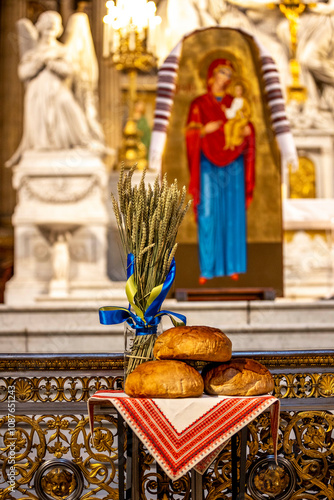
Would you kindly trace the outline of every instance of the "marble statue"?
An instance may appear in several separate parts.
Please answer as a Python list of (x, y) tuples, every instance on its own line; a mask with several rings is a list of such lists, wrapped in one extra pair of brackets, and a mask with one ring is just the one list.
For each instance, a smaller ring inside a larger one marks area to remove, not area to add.
[[(257, 37), (260, 42), (266, 47), (274, 59), (284, 76), (288, 70), (288, 61), (286, 50), (276, 34), (276, 26), (281, 18), (278, 10), (268, 9), (264, 12), (264, 7), (253, 0), (161, 0), (158, 7), (158, 13), (162, 18), (161, 31), (158, 50), (161, 62), (166, 57), (182, 37), (195, 29), (213, 26), (218, 26), (242, 29)], [(286, 82), (282, 81), (283, 89)]]
[(12, 181), (17, 194), (17, 202), (12, 219), (14, 228), (15, 247), (20, 249), (15, 255), (15, 269), (13, 278), (6, 284), (5, 300), (9, 305), (17, 302), (34, 305), (40, 300), (75, 300), (78, 296), (91, 298), (110, 289), (110, 281), (107, 274), (107, 244), (108, 226), (110, 218), (106, 207), (108, 174), (103, 159), (104, 154), (113, 154), (106, 146), (101, 126), (98, 119), (97, 102), (98, 67), (87, 15), (83, 13), (75, 13), (69, 18), (62, 43), (57, 40), (63, 31), (61, 15), (54, 11), (46, 11), (40, 15), (35, 25), (25, 18), (18, 21), (20, 60), (18, 73), (25, 86), (23, 134), (19, 147), (7, 164), (14, 167)]
[(66, 282), (69, 280), (70, 258), (69, 250), (68, 245), (68, 234), (59, 234), (54, 242), (52, 246), (52, 261), (53, 275), (53, 279), (58, 280), (65, 280)]
[[(334, 5), (334, 1), (330, 0), (327, 4), (317, 4), (304, 13), (300, 18), (298, 34), (297, 59), (301, 67), (301, 83), (307, 88), (307, 99), (304, 105), (296, 109), (296, 103), (290, 114), (290, 120), (293, 126), (300, 129), (310, 128), (325, 129), (334, 128)], [(289, 36), (288, 22), (283, 20), (278, 29), (278, 33), (283, 43), (288, 47), (290, 43)]]
[(65, 42), (61, 43), (57, 40), (63, 32), (61, 15), (54, 11), (46, 11), (40, 15), (35, 26), (27, 19), (18, 20), (19, 47), (21, 57), (18, 70), (19, 77), (25, 86), (23, 136), (19, 147), (6, 165), (13, 166), (19, 162), (24, 152), (29, 150), (43, 152), (65, 150), (77, 147), (89, 150), (97, 154), (102, 154), (106, 152), (103, 132), (97, 116), (97, 95), (98, 67), (87, 15), (83, 13), (76, 13), (71, 16), (68, 22), (65, 35)]
[(49, 284), (49, 295), (52, 297), (67, 297), (69, 292), (70, 266), (70, 256), (68, 243), (69, 237), (69, 233), (65, 234), (58, 234), (56, 238), (54, 239), (51, 250), (52, 268), (52, 278)]

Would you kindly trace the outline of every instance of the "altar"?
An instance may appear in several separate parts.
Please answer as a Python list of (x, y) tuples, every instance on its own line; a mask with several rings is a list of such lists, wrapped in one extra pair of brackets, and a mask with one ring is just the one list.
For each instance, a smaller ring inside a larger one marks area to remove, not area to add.
[[(124, 472), (119, 471), (119, 498), (136, 498), (139, 487), (139, 475), (131, 470), (138, 471), (138, 445), (135, 436), (143, 443), (167, 476), (175, 481), (194, 468), (194, 482), (198, 481), (197, 474), (203, 474), (224, 447), (229, 439), (232, 438), (232, 500), (243, 500), (245, 487), (246, 444), (244, 432), (248, 424), (271, 405), (271, 429), (275, 459), (277, 460), (277, 445), (279, 420), (279, 400), (269, 395), (245, 398), (229, 397), (203, 397), (172, 400), (139, 398), (130, 398), (122, 391), (98, 391), (88, 400), (88, 407), (92, 437), (94, 433), (94, 406), (98, 404), (104, 406), (108, 403), (116, 408), (121, 431), (118, 442), (118, 457), (124, 456), (123, 418), (128, 426), (127, 459), (131, 467), (127, 467), (126, 492), (124, 492)], [(240, 430), (242, 436), (239, 486), (236, 475), (237, 469), (237, 453), (235, 436)], [(197, 500), (203, 499), (203, 492), (196, 488), (192, 493), (192, 499)]]
[[(119, 462), (118, 445), (124, 450), (127, 437), (124, 433), (124, 444), (117, 442), (125, 427), (110, 405), (95, 407), (94, 430), (93, 440), (90, 432), (87, 405), (88, 399), (98, 391), (113, 391), (121, 389), (123, 374), (123, 354), (17, 354), (0, 354), (1, 382), (3, 402), (0, 406), (0, 432), (3, 436), (8, 429), (8, 406), (13, 401), (9, 398), (15, 389), (16, 401), (15, 414), (17, 446), (22, 448), (14, 455), (19, 466), (14, 482), (15, 490), (22, 495), (30, 483), (32, 492), (46, 492), (57, 486), (57, 478), (62, 477), (63, 490), (69, 499), (73, 492), (104, 499), (111, 495), (117, 497), (120, 483), (118, 473)], [(275, 382), (275, 397), (279, 398), (281, 410), (278, 449), (278, 468), (274, 461), (269, 412), (264, 412), (249, 424), (243, 437), (236, 435), (236, 442), (228, 443), (203, 476), (198, 475), (197, 480), (189, 472), (176, 481), (171, 481), (159, 466), (155, 465), (147, 449), (139, 443), (138, 455), (131, 469), (140, 476), (140, 489), (133, 492), (138, 495), (141, 491), (148, 498), (181, 495), (191, 497), (196, 489), (196, 494), (232, 495), (232, 486), (231, 449), (236, 446), (238, 462), (240, 455), (240, 440), (247, 443), (246, 478), (245, 493), (261, 500), (265, 500), (269, 493), (277, 497), (317, 493), (329, 499), (333, 492), (325, 471), (331, 468), (333, 443), (328, 438), (333, 421), (333, 351), (299, 351), (268, 353), (242, 353), (233, 356), (246, 356), (259, 361), (272, 372)], [(305, 459), (316, 471), (312, 477), (299, 464)], [(3, 485), (5, 494), (10, 493), (9, 477), (5, 476)], [(6, 450), (0, 456), (1, 463), (7, 460)], [(33, 452), (38, 445), (39, 456)], [(30, 461), (26, 461), (22, 446)], [(58, 441), (54, 438), (58, 428)], [(139, 467), (134, 471), (135, 463)], [(29, 438), (24, 440), (28, 432)]]

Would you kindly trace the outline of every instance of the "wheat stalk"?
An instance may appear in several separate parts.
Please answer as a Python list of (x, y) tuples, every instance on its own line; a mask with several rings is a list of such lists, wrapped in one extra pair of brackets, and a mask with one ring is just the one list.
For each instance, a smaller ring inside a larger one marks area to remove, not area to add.
[[(146, 169), (144, 170), (138, 186), (132, 186), (132, 178), (136, 167), (132, 167), (128, 172), (122, 167), (117, 187), (118, 201), (112, 193), (112, 204), (120, 236), (121, 243), (126, 255), (130, 253), (134, 254), (134, 280), (137, 286), (137, 292), (134, 299), (135, 305), (144, 313), (147, 307), (148, 298), (152, 289), (165, 281), (177, 248), (176, 238), (179, 227), (189, 207), (191, 202), (185, 204), (186, 196), (186, 189), (178, 190), (177, 179), (169, 186), (166, 174), (160, 183), (159, 175), (155, 180), (153, 186), (145, 184)], [(153, 346), (156, 336), (149, 334), (135, 337), (128, 367), (128, 371), (132, 371), (135, 365), (148, 358)]]

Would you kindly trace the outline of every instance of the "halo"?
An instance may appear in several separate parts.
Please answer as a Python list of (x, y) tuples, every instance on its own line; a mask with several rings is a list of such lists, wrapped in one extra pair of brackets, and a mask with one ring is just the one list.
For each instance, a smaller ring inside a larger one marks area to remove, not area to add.
[(223, 58), (229, 60), (232, 64), (234, 68), (234, 74), (241, 75), (240, 68), (240, 62), (236, 56), (231, 52), (227, 50), (221, 49), (216, 49), (207, 53), (206, 53), (204, 57), (199, 61), (198, 68), (198, 74), (203, 83), (206, 85), (207, 76), (208, 70), (210, 65), (214, 60)]
[(249, 97), (250, 93), (250, 87), (248, 82), (243, 78), (239, 75), (236, 75), (232, 77), (231, 81), (227, 87), (226, 92), (232, 94), (232, 89), (236, 86), (234, 85), (240, 84), (244, 89), (244, 93), (248, 95)]

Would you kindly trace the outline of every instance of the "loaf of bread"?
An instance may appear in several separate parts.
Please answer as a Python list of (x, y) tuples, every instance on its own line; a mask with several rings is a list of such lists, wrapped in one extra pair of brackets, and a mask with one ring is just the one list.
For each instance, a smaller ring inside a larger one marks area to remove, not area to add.
[(210, 395), (243, 396), (252, 396), (266, 394), (272, 392), (274, 388), (274, 383), (272, 375), (267, 368), (260, 363), (252, 359), (242, 358), (238, 358), (226, 363), (212, 367), (208, 366), (202, 372), (205, 388), (205, 392)]
[(184, 363), (180, 361), (167, 360), (165, 361), (148, 361), (136, 367), (134, 371), (127, 376), (124, 389), (125, 393), (132, 397), (143, 398), (176, 398), (197, 397), (202, 395), (204, 389), (204, 385), (202, 377), (198, 371)]
[(205, 326), (179, 326), (167, 330), (158, 337), (155, 344), (153, 354), (156, 359), (170, 359), (189, 360), (225, 362), (231, 359), (232, 351), (232, 344), (229, 338), (220, 330), (216, 328)]

